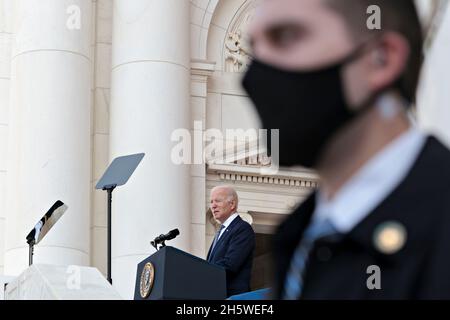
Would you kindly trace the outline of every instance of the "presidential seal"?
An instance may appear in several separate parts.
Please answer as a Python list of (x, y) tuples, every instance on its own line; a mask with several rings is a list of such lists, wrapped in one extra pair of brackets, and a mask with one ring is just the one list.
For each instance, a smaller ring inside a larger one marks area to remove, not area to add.
[(143, 299), (147, 299), (149, 296), (153, 288), (155, 271), (153, 264), (150, 262), (146, 264), (145, 265), (141, 274), (140, 285), (140, 294)]

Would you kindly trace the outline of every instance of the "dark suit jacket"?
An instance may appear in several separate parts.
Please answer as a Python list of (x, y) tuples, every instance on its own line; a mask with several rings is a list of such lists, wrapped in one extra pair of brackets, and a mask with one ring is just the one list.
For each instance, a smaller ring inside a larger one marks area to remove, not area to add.
[(255, 245), (255, 234), (251, 226), (238, 216), (232, 222), (222, 235), (212, 253), (210, 248), (208, 254), (208, 261), (214, 264), (225, 268), (227, 281), (227, 290), (228, 296), (234, 295), (250, 291), (250, 285), (253, 256)]
[[(450, 152), (435, 138), (429, 137), (419, 157), (405, 179), (374, 211), (348, 234), (339, 239), (319, 241), (313, 248), (305, 274), (304, 287), (302, 299), (450, 299)], [(298, 244), (315, 208), (315, 195), (311, 195), (280, 227), (275, 238), (274, 249), (276, 274), (274, 291), (277, 299), (281, 297), (283, 286), (293, 253)], [(399, 252), (390, 255), (379, 252), (374, 244), (374, 234), (378, 226), (387, 221), (395, 221), (400, 223), (407, 229), (407, 240), (405, 245)], [(366, 283), (372, 273), (368, 274), (367, 269), (371, 264), (381, 267), (381, 290), (369, 290)]]

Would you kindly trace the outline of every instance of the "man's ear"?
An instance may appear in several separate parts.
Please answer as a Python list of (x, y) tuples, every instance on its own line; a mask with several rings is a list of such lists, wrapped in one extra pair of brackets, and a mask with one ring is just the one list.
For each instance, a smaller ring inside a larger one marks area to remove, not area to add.
[(410, 47), (408, 42), (405, 37), (395, 32), (386, 32), (380, 40), (379, 46), (373, 54), (371, 61), (369, 77), (369, 84), (371, 92), (377, 92), (395, 82), (405, 70), (410, 54)]

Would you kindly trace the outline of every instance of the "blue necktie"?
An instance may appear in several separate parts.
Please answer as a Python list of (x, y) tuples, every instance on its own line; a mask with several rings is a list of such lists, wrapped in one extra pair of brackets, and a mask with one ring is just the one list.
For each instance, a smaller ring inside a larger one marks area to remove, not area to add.
[(337, 234), (336, 230), (328, 220), (324, 220), (319, 222), (315, 221), (307, 228), (300, 243), (295, 251), (291, 261), (291, 264), (285, 281), (283, 299), (286, 300), (298, 300), (301, 296), (303, 288), (304, 278), (304, 274), (310, 252), (312, 249), (315, 242), (320, 239), (332, 235)]
[(215, 238), (214, 239), (210, 253), (210, 257), (212, 256), (214, 249), (219, 239), (220, 235), (222, 231), (225, 227), (226, 226), (222, 225), (221, 226), (216, 234)]

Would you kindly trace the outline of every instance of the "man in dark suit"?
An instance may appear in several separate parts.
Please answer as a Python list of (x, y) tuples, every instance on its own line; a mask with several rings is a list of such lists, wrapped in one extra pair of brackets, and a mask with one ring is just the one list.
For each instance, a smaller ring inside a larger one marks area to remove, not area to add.
[(255, 244), (255, 234), (251, 226), (246, 222), (237, 214), (238, 200), (237, 193), (231, 187), (221, 186), (214, 188), (211, 192), (210, 205), (212, 213), (215, 219), (221, 223), (220, 227), (209, 250), (207, 258), (208, 262), (225, 268), (227, 281), (227, 295), (230, 296), (250, 291), (250, 285), (253, 255)]
[(321, 178), (320, 187), (279, 227), (274, 244), (275, 269), (273, 294), (280, 299), (450, 299), (450, 192), (450, 151), (433, 137), (428, 137), (413, 125), (408, 114), (410, 106), (414, 104), (422, 59), (422, 32), (414, 2), (409, 0), (266, 0), (256, 16), (250, 31), (254, 60), (250, 66), (243, 83), (261, 118), (264, 128), (279, 129), (279, 164), (289, 166), (299, 165), (317, 170)]

